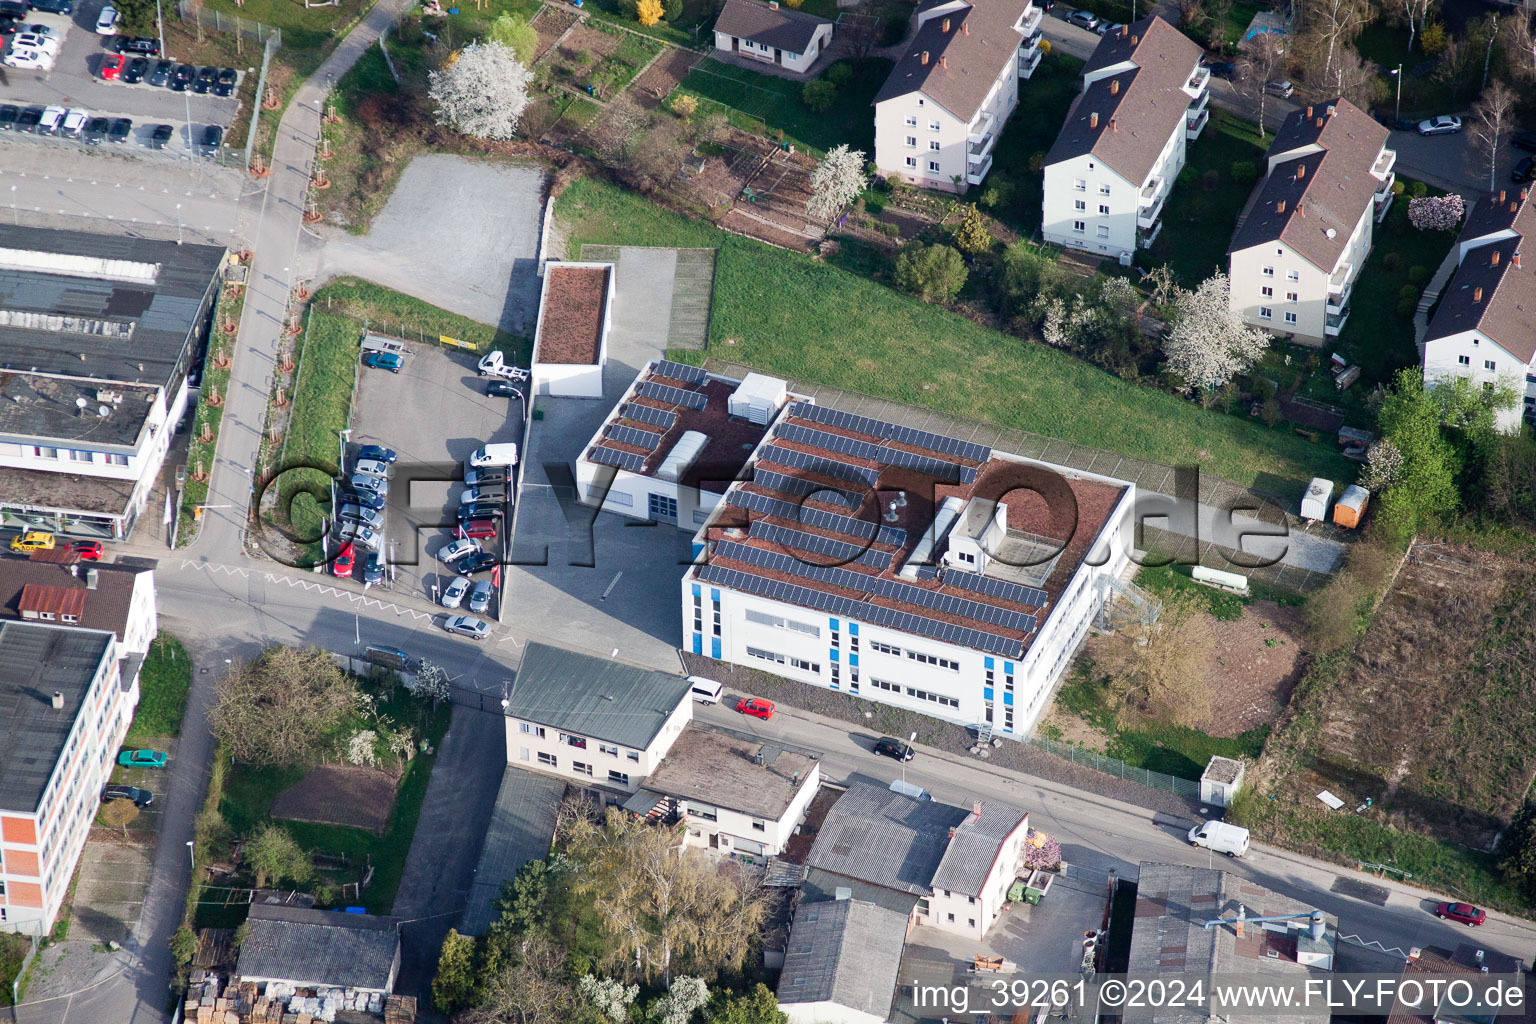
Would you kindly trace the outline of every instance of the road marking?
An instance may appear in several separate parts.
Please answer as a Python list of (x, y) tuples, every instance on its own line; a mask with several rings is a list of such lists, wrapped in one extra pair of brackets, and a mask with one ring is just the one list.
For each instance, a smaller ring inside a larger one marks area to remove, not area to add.
[(1340, 940), (1347, 941), (1366, 948), (1372, 948), (1408, 959), (1408, 953), (1400, 947), (1388, 947), (1376, 940), (1365, 940), (1357, 935), (1342, 935), (1338, 936)]
[[(343, 598), (363, 608), (375, 609), (418, 620), (430, 620), (434, 617), (432, 613), (426, 613), (390, 602), (386, 602), (311, 579), (297, 578), (278, 573), (262, 572), (261, 579), (268, 584), (282, 584), (290, 588), (323, 595)], [(182, 560), (180, 568), (207, 572), (212, 575), (225, 574), (249, 579), (253, 574), (250, 570), (213, 563), (186, 560)]]
[(623, 574), (623, 571), (619, 571), (615, 575), (610, 583), (601, 596), (601, 600), (606, 600), (617, 585)]

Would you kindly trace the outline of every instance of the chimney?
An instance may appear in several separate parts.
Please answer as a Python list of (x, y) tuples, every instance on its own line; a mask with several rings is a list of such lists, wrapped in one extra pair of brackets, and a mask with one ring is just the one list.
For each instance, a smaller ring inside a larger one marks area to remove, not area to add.
[(1482, 286), (1474, 287), (1473, 300), (1476, 303), (1482, 301), (1483, 293)]
[(945, 17), (942, 21), (941, 26), (941, 31), (947, 34), (951, 28), (951, 20), (949, 17)]
[(1303, 180), (1306, 175), (1306, 168), (1305, 164), (1298, 164), (1296, 175), (1296, 180)]
[(1109, 129), (1113, 132), (1118, 132), (1117, 123), (1117, 118), (1111, 117), (1109, 121)]
[(61, 711), (64, 707), (65, 702), (63, 692), (59, 690), (55, 690), (52, 694), (51, 704), (53, 709)]
[(1317, 128), (1322, 128), (1324, 123), (1324, 119), (1320, 116), (1315, 119), (1315, 124)]
[(1282, 199), (1277, 202), (1276, 211), (1277, 214), (1284, 214), (1286, 209), (1286, 201)]
[(982, 813), (982, 803), (978, 800), (973, 802), (973, 814), (979, 819)]
[(1506, 200), (1506, 190), (1501, 189), (1499, 193), (1498, 203), (1503, 204)]
[(1111, 95), (1118, 95), (1120, 84), (1118, 80), (1112, 80), (1110, 84), (1110, 89)]
[(769, 0), (768, 5), (770, 9), (775, 10), (779, 9), (779, 5), (778, 0)]
[(965, 35), (969, 35), (969, 22), (963, 22), (961, 28), (962, 26), (962, 31)]
[(1521, 267), (1521, 257), (1519, 252), (1515, 252), (1512, 257), (1512, 266), (1517, 269)]
[(1509, 205), (1509, 210), (1511, 214), (1516, 214), (1518, 211), (1518, 203), (1515, 201), (1511, 201)]
[(1139, 35), (1132, 35), (1130, 39), (1131, 44), (1133, 47), (1139, 45)]
[(1122, 39), (1126, 38), (1129, 33), (1129, 25), (1122, 25), (1119, 34)]
[(929, 51), (922, 51), (920, 59), (921, 66), (928, 66), (930, 56)]
[(945, 54), (940, 56), (940, 66), (947, 69), (947, 54)]
[(87, 589), (93, 591), (97, 589), (98, 577), (98, 570), (95, 568), (88, 568), (86, 571), (86, 583)]
[(1097, 112), (1092, 112), (1090, 115), (1090, 129), (1097, 129), (1098, 127), (1099, 116)]
[(1307, 105), (1306, 110), (1305, 117), (1309, 119), (1313, 117), (1313, 105)]
[(1500, 263), (1500, 252), (1496, 249), (1494, 249), (1491, 254), (1490, 261), (1490, 267), (1497, 267)]
[(1295, 208), (1296, 212), (1299, 217), (1305, 217), (1304, 204), (1299, 200)]

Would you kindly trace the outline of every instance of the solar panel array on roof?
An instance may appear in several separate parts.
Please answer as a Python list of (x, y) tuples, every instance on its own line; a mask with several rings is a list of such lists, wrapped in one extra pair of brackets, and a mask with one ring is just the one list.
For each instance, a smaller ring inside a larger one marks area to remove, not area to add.
[(645, 380), (636, 386), (636, 393), (642, 396), (695, 410), (706, 408), (708, 398), (705, 394)]
[(816, 447), (861, 459), (874, 460), (879, 453), (879, 446), (872, 443), (795, 424), (784, 423), (778, 429), (778, 436), (789, 441)]
[(810, 453), (772, 445), (762, 450), (760, 458), (791, 467), (810, 471), (852, 482), (866, 484), (873, 488), (878, 478), (878, 470), (856, 466), (830, 459), (818, 453)]
[(879, 459), (891, 465), (912, 469), (940, 479), (947, 482), (968, 485), (974, 482), (977, 474), (974, 468), (890, 447), (881, 447)]
[(619, 442), (654, 451), (662, 438), (662, 434), (622, 425), (612, 424), (605, 427), (604, 436)]
[(688, 384), (694, 384), (704, 380), (707, 375), (704, 369), (668, 360), (660, 360), (655, 364), (653, 372), (671, 379), (678, 380)]
[(769, 579), (734, 569), (713, 565), (698, 568), (698, 578), (702, 581), (842, 616), (1004, 656), (1018, 656), (1022, 650), (1022, 641), (969, 627), (955, 625), (915, 614), (841, 597), (791, 583)]
[(1043, 607), (1049, 599), (1047, 593), (1042, 590), (961, 570), (948, 569), (943, 578), (945, 583), (964, 589), (986, 594), (1026, 606)]
[(892, 557), (890, 553), (769, 523), (757, 522), (750, 527), (750, 537), (823, 556), (834, 561), (830, 564), (851, 563), (866, 565), (881, 571), (890, 568)]
[(810, 526), (866, 541), (877, 539), (880, 544), (896, 548), (905, 547), (906, 532), (898, 528), (882, 526), (859, 519), (805, 506), (786, 500), (733, 488), (727, 499), (729, 504), (763, 514), (791, 520)]
[(728, 495), (728, 503), (734, 506), (776, 517), (798, 520), (801, 507), (794, 502), (733, 488)]
[(798, 402), (791, 405), (788, 415), (887, 440), (922, 448), (978, 462), (985, 462), (992, 455), (989, 447), (962, 440), (808, 403)]
[(858, 508), (862, 503), (863, 495), (833, 485), (767, 470), (754, 469), (753, 482), (766, 488), (803, 498), (812, 495), (817, 495), (817, 500), (832, 500), (827, 495), (838, 495), (848, 508)]
[(975, 620), (1026, 633), (1034, 632), (1035, 618), (1023, 612), (926, 589), (903, 582), (839, 567), (812, 565), (786, 554), (727, 541), (716, 544), (714, 553), (718, 556), (788, 575), (799, 576), (845, 589), (872, 594), (963, 618)]
[(643, 471), (645, 460), (643, 456), (600, 445), (592, 448), (588, 455), (589, 460), (596, 463), (615, 466), (621, 469), (637, 473)]
[(677, 417), (675, 412), (632, 403), (627, 403), (620, 408), (620, 417), (646, 423), (660, 427), (666, 430), (675, 425)]

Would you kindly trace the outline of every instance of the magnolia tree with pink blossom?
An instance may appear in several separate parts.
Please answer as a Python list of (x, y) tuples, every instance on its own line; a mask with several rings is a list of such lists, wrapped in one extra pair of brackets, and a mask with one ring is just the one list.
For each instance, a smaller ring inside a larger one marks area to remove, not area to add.
[(1444, 196), (1414, 198), (1410, 200), (1408, 207), (1408, 217), (1412, 226), (1420, 230), (1453, 230), (1459, 225), (1464, 213), (1464, 200), (1459, 194), (1449, 194)]
[(1024, 844), (1024, 866), (1031, 870), (1040, 868), (1051, 869), (1057, 867), (1061, 861), (1061, 846), (1054, 836), (1032, 829)]

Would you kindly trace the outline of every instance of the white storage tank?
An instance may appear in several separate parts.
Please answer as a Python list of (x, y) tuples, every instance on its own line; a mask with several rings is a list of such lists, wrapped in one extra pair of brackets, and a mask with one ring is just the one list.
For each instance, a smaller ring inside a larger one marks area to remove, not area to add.
[(768, 425), (787, 400), (787, 381), (754, 372), (747, 374), (728, 400), (728, 411), (731, 416), (743, 418), (755, 424)]
[(1327, 519), (1331, 501), (1333, 482), (1324, 478), (1313, 478), (1310, 482), (1301, 503), (1300, 518), (1310, 521), (1323, 521)]

